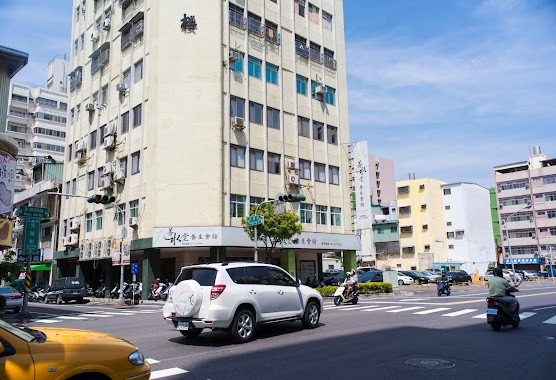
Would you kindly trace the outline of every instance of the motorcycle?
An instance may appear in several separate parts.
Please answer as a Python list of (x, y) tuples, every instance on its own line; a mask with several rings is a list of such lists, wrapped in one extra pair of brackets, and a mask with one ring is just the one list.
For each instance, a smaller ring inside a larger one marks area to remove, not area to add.
[[(110, 296), (111, 299), (115, 299), (119, 298), (119, 284), (117, 283), (115, 283), (114, 286), (111, 291)], [(124, 290), (125, 288), (125, 282), (124, 284)]]
[[(515, 328), (518, 328), (520, 323), (519, 309), (520, 309), (519, 303), (514, 311), (509, 311), (509, 304), (497, 297), (488, 297), (487, 300), (487, 310), (486, 308), (487, 322), (491, 326), (494, 331), (499, 331), (503, 327), (510, 325)], [(510, 290), (506, 290), (506, 296), (516, 297), (511, 294)], [(516, 288), (515, 291), (519, 291)]]
[(442, 296), (440, 295), (445, 294), (450, 297), (451, 289), (449, 282), (445, 280), (439, 280), (437, 287), (437, 292), (438, 296)]
[(335, 293), (334, 294), (334, 304), (337, 306), (343, 303), (352, 303), (353, 305), (357, 304), (358, 300), (358, 291), (359, 289), (358, 285), (354, 285), (354, 286), (350, 295), (346, 297), (347, 288), (344, 283), (344, 285), (339, 286)]
[(95, 297), (98, 298), (104, 298), (105, 296), (106, 286), (103, 284), (101, 284), (97, 289), (95, 292)]
[(147, 299), (156, 301), (160, 299), (164, 289), (166, 285), (164, 283), (160, 282), (156, 282), (151, 285), (151, 290)]
[(173, 285), (174, 285), (173, 282), (168, 282), (166, 289), (163, 291), (162, 296), (161, 295), (163, 301), (166, 301), (169, 295), (170, 290)]
[(87, 297), (93, 297), (95, 296), (95, 292), (91, 286), (87, 284), (86, 289), (87, 293)]

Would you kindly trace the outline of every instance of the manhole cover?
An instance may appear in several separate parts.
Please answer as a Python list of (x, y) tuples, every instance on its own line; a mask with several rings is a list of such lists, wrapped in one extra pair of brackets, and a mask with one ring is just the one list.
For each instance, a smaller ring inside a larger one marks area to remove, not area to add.
[(455, 367), (455, 364), (446, 360), (429, 358), (419, 358), (417, 359), (410, 359), (404, 362), (405, 364), (418, 367), (429, 369), (446, 369)]

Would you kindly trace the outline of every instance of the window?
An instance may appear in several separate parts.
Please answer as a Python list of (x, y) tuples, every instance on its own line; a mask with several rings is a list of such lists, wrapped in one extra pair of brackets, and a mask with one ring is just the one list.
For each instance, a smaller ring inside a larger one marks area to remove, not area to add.
[(70, 124), (73, 124), (74, 123), (75, 111), (73, 107), (70, 111)]
[(428, 226), (429, 225), (426, 224), (422, 225), (422, 229), (423, 231), (427, 231), (428, 230)]
[(298, 117), (298, 135), (306, 137), (310, 137), (310, 130), (309, 119), (299, 116)]
[(411, 191), (410, 190), (409, 186), (401, 186), (403, 187), (398, 187), (397, 190), (398, 194), (407, 194)]
[(263, 159), (264, 157), (264, 152), (260, 150), (254, 149), (250, 149), (249, 151), (250, 163), (250, 169), (252, 170), (259, 171), (263, 171), (264, 169)]
[(427, 205), (426, 204), (422, 204), (421, 206), (421, 210), (426, 210), (427, 209)]
[(262, 76), (261, 71), (262, 61), (253, 57), (249, 56), (248, 59), (248, 75), (255, 78), (260, 79), (261, 79)]
[(325, 94), (325, 102), (330, 105), (335, 105), (335, 89), (327, 86), (327, 91)]
[(104, 141), (104, 137), (106, 129), (106, 125), (104, 125), (100, 127), (100, 140), (102, 144)]
[(231, 60), (229, 61), (230, 63), (229, 68), (230, 66), (230, 70), (242, 73), (243, 71), (244, 53), (238, 51), (232, 50), (230, 50), (230, 54), (231, 54), (236, 58), (235, 61)]
[(295, 282), (292, 279), (284, 270), (269, 267), (268, 270), (270, 284), (274, 285), (283, 286), (287, 286), (292, 287), (296, 286)]
[(447, 222), (447, 224), (446, 222), (447, 226), (452, 226), (452, 222)]
[(143, 79), (143, 60), (141, 60), (134, 64), (134, 83), (136, 83)]
[(456, 239), (463, 239), (464, 235), (464, 231), (456, 231)]
[(259, 197), (255, 197), (251, 196), (250, 199), (250, 207), (253, 208), (253, 206), (256, 206), (260, 204), (265, 201), (265, 198)]
[(78, 55), (77, 54), (79, 50), (79, 41), (80, 40), (76, 39), (74, 41), (73, 51), (74, 49), (74, 55)]
[(446, 207), (445, 205), (445, 210), (450, 210), (451, 208), (448, 204)]
[(79, 121), (80, 117), (81, 110), (81, 106), (79, 103), (76, 107), (76, 121)]
[(140, 152), (138, 151), (131, 155), (131, 176), (140, 172)]
[(328, 207), (326, 206), (317, 205), (316, 208), (316, 223), (319, 225), (327, 225)]
[(67, 156), (67, 160), (70, 161), (71, 161), (73, 157), (72, 156), (72, 151), (73, 145), (72, 144), (68, 145), (67, 153), (68, 152)]
[(330, 14), (324, 11), (322, 13), (323, 24), (323, 28), (326, 30), (332, 31), (333, 26), (332, 25), (333, 16)]
[(267, 127), (269, 128), (276, 129), (280, 129), (280, 110), (268, 107), (267, 108)]
[(309, 4), (309, 20), (314, 23), (318, 25), (319, 23), (319, 8), (311, 4)]
[(119, 211), (117, 213), (117, 224), (119, 225), (123, 225), (124, 223), (126, 212), (126, 207), (125, 203), (123, 204), (118, 205), (121, 212)]
[(450, 249), (454, 249), (454, 245), (448, 245), (449, 250)]
[(137, 217), (139, 216), (138, 212), (139, 208), (139, 200), (134, 200), (129, 202), (129, 214), (130, 218), (133, 217)]
[(129, 112), (125, 112), (121, 117), (121, 133), (123, 134), (128, 132), (129, 130)]
[(245, 103), (244, 99), (233, 96), (231, 96), (230, 101), (230, 116), (233, 117), (239, 117), (244, 118), (245, 113), (245, 109), (244, 107)]
[(447, 238), (449, 239), (453, 239), (455, 235), (454, 236), (454, 232), (447, 232)]
[(300, 16), (303, 17), (305, 17), (305, 0), (295, 0), (294, 5), (294, 12)]
[(266, 63), (266, 82), (269, 83), (277, 85), (278, 83), (278, 66), (273, 65), (268, 63)]
[(124, 158), (120, 158), (119, 163), (119, 168), (122, 174), (123, 178), (126, 178), (127, 176), (127, 164), (128, 162), (127, 157), (122, 157)]
[(311, 204), (301, 203), (300, 206), (300, 222), (306, 224), (311, 224), (312, 222), (313, 211), (313, 207)]
[(90, 213), (86, 213), (85, 218), (85, 228), (86, 232), (91, 232), (92, 230), (92, 212)]
[(249, 121), (252, 123), (262, 125), (263, 123), (263, 115), (262, 117), (263, 110), (263, 106), (260, 104), (253, 102), (249, 102)]
[(377, 234), (384, 234), (384, 230), (382, 228), (378, 227), (376, 228)]
[(102, 87), (101, 94), (101, 104), (107, 104), (108, 100), (107, 101), (108, 91), (108, 85), (104, 85), (106, 86)]
[[(65, 185), (65, 188), (63, 188), (68, 190), (66, 190), (69, 194), (70, 192), (70, 183), (68, 180)], [(66, 196), (66, 199), (70, 198), (68, 197), (70, 196)]]
[(102, 187), (103, 185), (103, 178), (102, 176), (103, 172), (103, 168), (99, 168), (98, 170), (97, 168), (97, 187)]
[(237, 217), (243, 217), (245, 214), (245, 203), (246, 197), (242, 195), (230, 194), (230, 215), (232, 218)]
[(329, 182), (330, 184), (339, 185), (339, 168), (334, 166), (329, 166)]
[(85, 35), (83, 32), (80, 37), (81, 42), (80, 47), (81, 52), (84, 48), (85, 46)]
[(300, 169), (299, 174), (299, 178), (304, 179), (311, 179), (311, 162), (309, 161), (303, 160), (299, 160), (299, 165)]
[(334, 226), (341, 226), (341, 208), (337, 207), (331, 207), (331, 225)]
[(276, 154), (268, 152), (267, 154), (268, 172), (271, 174), (280, 174), (281, 172), (281, 156), (278, 154)]
[(296, 89), (297, 93), (302, 95), (307, 96), (307, 91), (308, 79), (302, 76), (298, 75), (296, 77)]
[(313, 139), (321, 141), (324, 141), (324, 124), (319, 122), (313, 121)]
[(97, 144), (97, 130), (93, 131), (92, 131), (90, 135), (90, 148), (91, 150), (96, 148)]
[(76, 195), (77, 189), (77, 184), (76, 179), (73, 179), (72, 182), (72, 188), (71, 193), (72, 195)]
[(395, 226), (391, 227), (390, 228), (390, 232), (393, 233), (397, 233), (397, 227), (393, 227)]
[(338, 141), (337, 138), (337, 128), (329, 125), (328, 127), (327, 125), (327, 142), (331, 144), (337, 145)]
[(443, 194), (446, 195), (450, 195), (451, 193), (451, 189), (447, 188), (449, 189), (443, 189)]
[(123, 83), (127, 84), (126, 85), (127, 90), (128, 89), (130, 88), (131, 78), (131, 70), (129, 69), (123, 73)]
[(245, 167), (245, 147), (238, 146), (234, 145), (230, 145), (230, 163), (232, 167), (236, 167), (243, 168)]
[(99, 210), (95, 212), (96, 230), (102, 230), (103, 218), (103, 211), (101, 210)]
[(142, 121), (142, 104), (139, 104), (139, 105), (133, 108), (133, 126), (134, 128), (141, 125)]
[(88, 191), (90, 191), (94, 189), (95, 185), (94, 178), (95, 180), (95, 173), (96, 172), (92, 171), (87, 174), (87, 185)]
[(326, 182), (326, 165), (324, 164), (316, 163), (314, 164), (315, 168), (315, 181), (320, 182)]
[(244, 12), (243, 8), (237, 6), (237, 5), (230, 3), (229, 6), (229, 22), (234, 25), (240, 28), (244, 29), (243, 12)]

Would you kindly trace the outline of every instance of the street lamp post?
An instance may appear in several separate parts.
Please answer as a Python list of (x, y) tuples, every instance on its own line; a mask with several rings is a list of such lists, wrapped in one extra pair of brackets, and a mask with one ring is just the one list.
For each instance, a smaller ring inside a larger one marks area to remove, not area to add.
[(510, 258), (511, 266), (512, 264), (513, 280), (514, 284), (516, 284), (516, 276), (515, 267), (511, 251), (511, 247), (509, 233), (507, 224), (509, 219), (515, 215), (516, 214), (526, 209), (528, 209), (532, 207), (532, 203), (528, 203), (527, 206), (526, 206), (522, 208), (505, 218), (504, 223), (504, 224), (506, 231), (506, 239), (508, 243), (508, 253)]

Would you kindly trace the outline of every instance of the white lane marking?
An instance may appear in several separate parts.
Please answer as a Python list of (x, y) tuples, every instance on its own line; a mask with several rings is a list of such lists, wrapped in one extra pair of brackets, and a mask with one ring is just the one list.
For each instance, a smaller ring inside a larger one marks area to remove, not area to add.
[(150, 379), (155, 379), (176, 375), (183, 374), (189, 372), (180, 368), (174, 367), (175, 368), (170, 368), (162, 370), (159, 370), (151, 372)]
[(156, 364), (160, 362), (160, 361), (150, 358), (148, 358), (144, 360), (150, 364)]
[(88, 314), (78, 314), (78, 316), (80, 316), (90, 318), (98, 318), (96, 317), (104, 318), (108, 318), (113, 316), (111, 315), (94, 314), (90, 314), (86, 313)]
[(401, 299), (397, 300), (400, 302), (413, 301), (419, 301), (430, 300), (430, 298), (412, 298), (408, 299)]
[(342, 311), (346, 311), (357, 310), (371, 308), (377, 307), (379, 305), (368, 305), (366, 306), (360, 306), (352, 307), (348, 309), (342, 309)]
[(392, 313), (396, 313), (413, 310), (425, 308), (421, 306), (414, 306), (416, 307), (401, 308), (403, 309), (389, 310), (385, 312)]
[(70, 320), (85, 320), (88, 318), (81, 317), (65, 316), (58, 316), (57, 319)]
[(48, 323), (46, 324), (55, 323), (62, 322), (62, 320), (55, 320), (49, 319), (46, 319), (42, 320), (37, 320), (36, 323)]
[(548, 324), (556, 324), (556, 316), (555, 316), (551, 318), (543, 322), (543, 323)]
[(520, 320), (523, 320), (528, 318), (537, 314), (538, 313), (528, 312), (522, 312), (524, 313), (520, 313)]
[(472, 317), (472, 318), (479, 319), (485, 319), (486, 317), (486, 313), (484, 313), (477, 315)]
[(449, 308), (435, 308), (437, 309), (433, 309), (422, 311), (416, 312), (412, 314), (422, 315), (427, 314), (444, 311), (449, 310), (451, 309)]
[(353, 308), (355, 306), (353, 305), (345, 305), (343, 306), (336, 306), (328, 308), (325, 308), (325, 310), (333, 309), (338, 310), (349, 308)]
[(382, 307), (371, 309), (365, 309), (360, 311), (371, 311), (384, 310), (398, 308), (402, 307), (400, 306), (385, 306), (387, 307)]
[(545, 307), (534, 309), (532, 310), (537, 311), (548, 309), (555, 308), (556, 308), (556, 306), (547, 306), (549, 307)]
[(452, 317), (461, 315), (477, 311), (477, 309), (464, 309), (462, 310), (446, 314), (444, 314), (441, 316), (448, 317)]
[(129, 313), (113, 312), (104, 312), (100, 315), (135, 315), (135, 313)]

